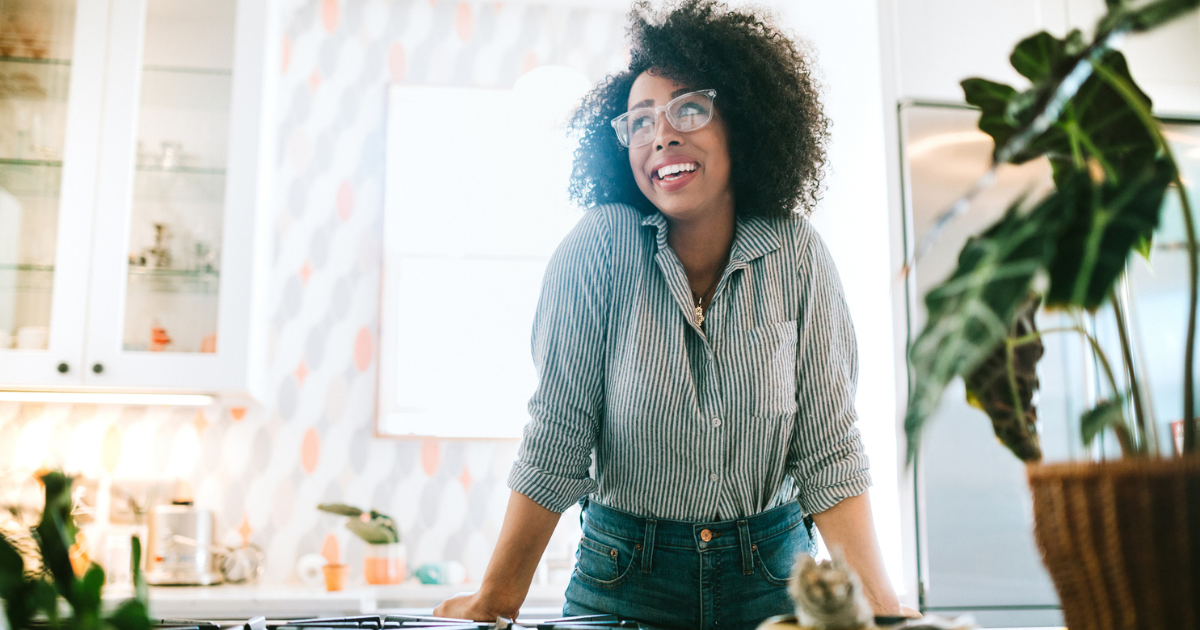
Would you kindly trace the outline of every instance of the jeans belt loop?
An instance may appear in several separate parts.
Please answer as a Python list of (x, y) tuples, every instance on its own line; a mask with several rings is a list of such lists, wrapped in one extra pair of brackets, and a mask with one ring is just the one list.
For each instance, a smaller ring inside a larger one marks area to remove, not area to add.
[(646, 573), (651, 573), (655, 541), (655, 533), (657, 522), (655, 519), (646, 519), (645, 539), (643, 545), (642, 553), (641, 572)]
[(750, 535), (748, 524), (746, 520), (739, 520), (737, 523), (742, 560), (744, 574), (748, 575), (752, 574), (754, 569)]

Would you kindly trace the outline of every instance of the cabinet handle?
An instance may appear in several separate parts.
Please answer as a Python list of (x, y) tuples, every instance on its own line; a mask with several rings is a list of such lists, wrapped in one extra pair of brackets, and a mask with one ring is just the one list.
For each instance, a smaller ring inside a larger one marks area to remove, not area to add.
[(99, 363), (95, 363), (92, 367), (92, 371), (97, 374), (101, 374), (104, 370), (103, 364)]
[(69, 372), (69, 365), (64, 362), (57, 365), (57, 371), (62, 374), (65, 374)]

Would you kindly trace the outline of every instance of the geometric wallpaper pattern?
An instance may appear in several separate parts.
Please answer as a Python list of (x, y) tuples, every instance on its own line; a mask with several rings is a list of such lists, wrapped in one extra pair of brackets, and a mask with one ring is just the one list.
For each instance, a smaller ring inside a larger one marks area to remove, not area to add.
[[(316, 503), (335, 501), (373, 507), (396, 516), (412, 565), (445, 560), (462, 561), (470, 579), (480, 579), (498, 533), (508, 495), (504, 482), (518, 446), (513, 440), (452, 440), (376, 438), (375, 423), (384, 174), (386, 93), (390, 83), (507, 88), (527, 70), (542, 64), (569, 65), (596, 82), (626, 63), (623, 11), (542, 5), (411, 0), (307, 0), (283, 2), (277, 17), (283, 34), (279, 89), (275, 99), (275, 158), (271, 213), (275, 235), (272, 256), (269, 401), (248, 407), (173, 408), (0, 403), (0, 489), (40, 466), (59, 466), (92, 478), (105, 474), (115, 480), (178, 479), (190, 482), (197, 504), (216, 512), (220, 539), (235, 543), (243, 532), (266, 552), (265, 584), (295, 581), (294, 562), (304, 553), (338, 554), (361, 579), (363, 544), (341, 527), (342, 519), (315, 511)], [(549, 548), (547, 558), (572, 561), (570, 533)]]

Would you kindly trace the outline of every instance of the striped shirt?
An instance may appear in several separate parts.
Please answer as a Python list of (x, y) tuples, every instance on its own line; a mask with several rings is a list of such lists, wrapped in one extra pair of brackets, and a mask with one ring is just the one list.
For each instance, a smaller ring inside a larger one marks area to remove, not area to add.
[(548, 509), (561, 513), (586, 495), (604, 505), (646, 517), (690, 521), (747, 517), (794, 500), (808, 514), (823, 512), (845, 498), (863, 493), (870, 484), (867, 460), (855, 422), (854, 398), (858, 367), (854, 331), (837, 273), (824, 243), (805, 219), (738, 218), (729, 260), (700, 327), (695, 320), (692, 296), (682, 264), (667, 243), (667, 221), (661, 213), (646, 215), (627, 205), (611, 204), (589, 210), (549, 260), (533, 326), (532, 349), (539, 384), (529, 404), (530, 417), (507, 485)]

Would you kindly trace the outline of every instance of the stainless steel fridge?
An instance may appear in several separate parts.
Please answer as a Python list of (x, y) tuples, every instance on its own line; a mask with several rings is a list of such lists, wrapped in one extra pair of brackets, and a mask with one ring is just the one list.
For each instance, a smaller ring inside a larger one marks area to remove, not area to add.
[[(1032, 534), (1033, 518), (1024, 465), (995, 439), (988, 417), (966, 403), (964, 385), (958, 380), (947, 391), (940, 407), (928, 425), (915, 468), (918, 559), (923, 609), (948, 615), (969, 613), (988, 628), (1063, 625), (1054, 586), (1041, 564)], [(1161, 445), (1169, 449), (1171, 422), (1182, 418), (1182, 374), (1188, 277), (1182, 217), (1177, 196), (1168, 194), (1149, 264), (1136, 255), (1128, 263), (1129, 324), (1135, 343), (1135, 355), (1152, 402)], [(977, 130), (978, 111), (961, 105), (909, 101), (898, 108), (906, 258), (941, 214), (990, 168), (991, 138)], [(1045, 353), (1039, 367), (1040, 391), (1036, 400), (1044, 457), (1049, 461), (1116, 455), (1115, 444), (1103, 440), (1086, 450), (1079, 436), (1079, 417), (1097, 398), (1095, 359), (1075, 335), (1059, 334), (1045, 337)], [(1020, 194), (1035, 200), (1052, 188), (1049, 164), (1045, 160), (1000, 168), (995, 184), (973, 200), (970, 210), (951, 223), (914, 267), (907, 280), (908, 332), (910, 343), (925, 325), (924, 294), (951, 273), (965, 240), (994, 222)], [(1164, 130), (1180, 165), (1193, 207), (1200, 205), (1200, 120), (1169, 119)], [(1117, 361), (1120, 357), (1113, 313), (1106, 307), (1084, 321)], [(1065, 315), (1044, 310), (1037, 315), (1040, 330), (1066, 324)]]

